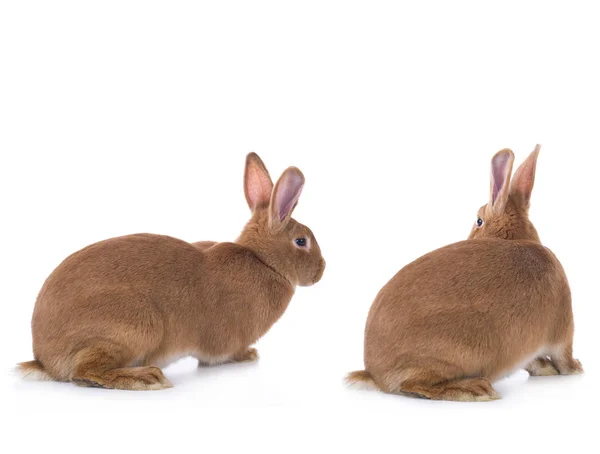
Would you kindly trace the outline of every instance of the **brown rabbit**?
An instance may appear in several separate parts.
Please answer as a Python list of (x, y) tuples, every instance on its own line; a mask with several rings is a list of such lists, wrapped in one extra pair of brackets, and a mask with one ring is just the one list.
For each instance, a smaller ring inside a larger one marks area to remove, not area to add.
[(509, 149), (500, 150), (492, 159), (490, 201), (479, 210), (477, 220), (468, 239), (431, 252), (404, 267), (380, 291), (371, 307), (366, 325), (364, 358), (366, 370), (349, 373), (346, 380), (350, 384), (363, 384), (389, 393), (410, 394), (437, 400), (484, 401), (498, 398), (492, 382), (524, 366), (531, 375), (577, 374), (582, 372), (581, 364), (571, 355), (574, 329), (569, 285), (561, 264), (551, 251), (541, 244), (536, 230), (527, 217), (540, 145), (517, 170), (511, 184), (510, 179), (514, 156)]
[(294, 167), (287, 168), (274, 187), (268, 172), (260, 158), (252, 152), (247, 156), (244, 179), (245, 195), (253, 215), (235, 243), (202, 242), (193, 244), (167, 236), (140, 234), (110, 239), (88, 246), (65, 259), (46, 280), (37, 299), (32, 320), (34, 361), (20, 363), (19, 368), (23, 375), (33, 378), (73, 382), (79, 385), (132, 390), (162, 389), (172, 386), (159, 368), (183, 356), (194, 356), (202, 364), (253, 361), (258, 358), (256, 350), (249, 347), (268, 331), (286, 310), (297, 285), (310, 286), (321, 279), (325, 266), (319, 246), (310, 229), (291, 218), (305, 182), (302, 172)]

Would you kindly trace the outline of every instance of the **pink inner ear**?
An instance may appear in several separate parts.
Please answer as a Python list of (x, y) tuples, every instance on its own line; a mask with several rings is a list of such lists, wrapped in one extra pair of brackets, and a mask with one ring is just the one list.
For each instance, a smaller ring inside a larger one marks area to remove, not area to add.
[(257, 166), (253, 165), (248, 169), (248, 181), (247, 192), (253, 208), (255, 208), (261, 205), (268, 203), (272, 189), (272, 184), (268, 176), (266, 176)]
[(499, 193), (502, 189), (506, 181), (508, 168), (508, 164), (510, 159), (510, 155), (508, 153), (504, 153), (495, 157), (492, 162), (492, 203), (495, 202)]
[(279, 219), (282, 220), (288, 216), (298, 202), (304, 183), (304, 179), (301, 174), (294, 172), (288, 172), (279, 183), (276, 196), (276, 207), (279, 214)]

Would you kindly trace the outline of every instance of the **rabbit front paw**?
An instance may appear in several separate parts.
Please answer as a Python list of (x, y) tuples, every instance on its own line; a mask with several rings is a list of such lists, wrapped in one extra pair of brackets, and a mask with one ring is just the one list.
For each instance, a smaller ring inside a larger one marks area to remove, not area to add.
[(258, 360), (259, 356), (257, 350), (254, 348), (248, 348), (248, 349), (236, 355), (232, 358), (232, 362), (253, 362)]

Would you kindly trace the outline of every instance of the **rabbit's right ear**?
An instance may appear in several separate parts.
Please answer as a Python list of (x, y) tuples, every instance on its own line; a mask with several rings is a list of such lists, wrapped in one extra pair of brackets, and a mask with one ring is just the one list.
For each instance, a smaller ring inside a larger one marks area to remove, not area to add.
[(541, 146), (538, 144), (529, 156), (519, 167), (516, 171), (512, 179), (511, 184), (510, 193), (512, 197), (521, 202), (524, 207), (529, 208), (530, 199), (535, 179), (536, 165), (538, 156)]
[(298, 168), (294, 167), (287, 168), (277, 182), (271, 198), (269, 213), (269, 219), (271, 228), (275, 231), (279, 231), (289, 222), (291, 215), (297, 204), (305, 182), (304, 176)]
[(499, 214), (504, 211), (509, 194), (510, 181), (514, 158), (513, 152), (509, 149), (503, 149), (496, 153), (492, 159), (491, 164), (490, 199), (488, 207), (495, 214)]
[(247, 202), (252, 212), (261, 207), (268, 207), (273, 189), (273, 183), (270, 177), (269, 173), (260, 157), (255, 153), (249, 153), (246, 158), (244, 177), (244, 191)]

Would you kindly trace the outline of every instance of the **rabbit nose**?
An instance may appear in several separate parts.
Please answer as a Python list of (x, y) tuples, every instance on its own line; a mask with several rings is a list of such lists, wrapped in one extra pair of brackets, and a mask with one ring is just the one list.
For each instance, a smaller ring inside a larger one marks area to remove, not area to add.
[(313, 282), (314, 283), (318, 282), (322, 277), (323, 276), (326, 265), (326, 263), (324, 259), (321, 259), (319, 264), (319, 268)]

